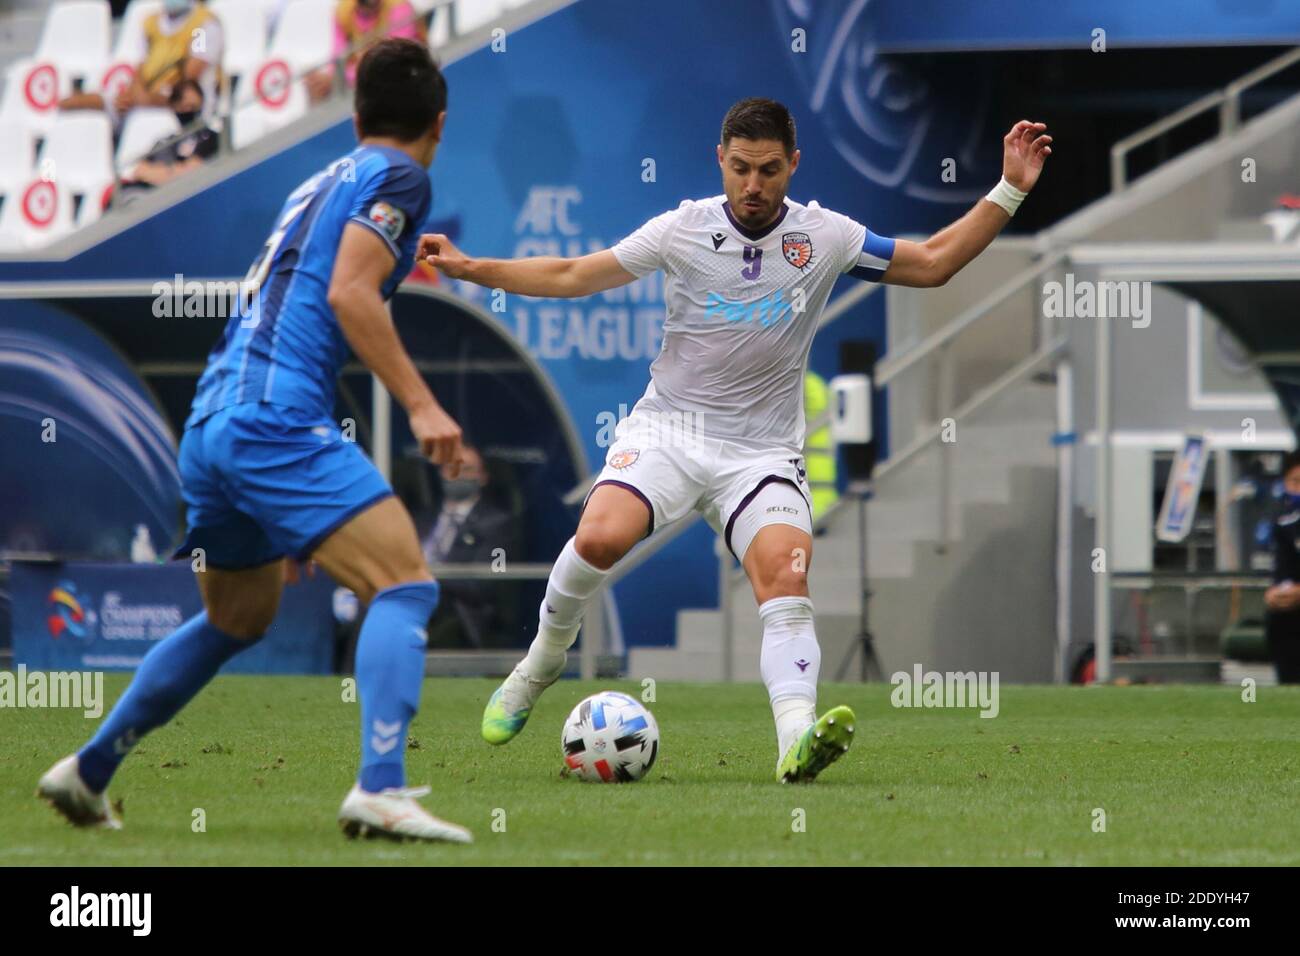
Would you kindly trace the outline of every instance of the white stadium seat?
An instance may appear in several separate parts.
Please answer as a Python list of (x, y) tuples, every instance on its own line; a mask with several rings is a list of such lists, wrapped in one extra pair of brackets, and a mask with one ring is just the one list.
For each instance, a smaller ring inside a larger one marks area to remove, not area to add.
[(305, 85), (301, 79), (290, 79), (287, 65), (281, 60), (269, 60), (250, 75), (242, 86), (232, 117), (231, 143), (237, 150), (304, 115), (309, 107), (309, 100)]
[(328, 63), (333, 53), (333, 21), (335, 6), (334, 0), (290, 0), (281, 15), (266, 55), (267, 60), (281, 59), (288, 63), (295, 77)]
[(450, 41), (451, 13), (451, 6), (445, 6), (435, 11), (431, 19), (428, 34), (428, 43), (430, 50), (436, 52)]
[(100, 196), (105, 185), (114, 179), (113, 162), (112, 125), (108, 116), (102, 111), (79, 110), (59, 114), (49, 131), (41, 150), (38, 165), (41, 175), (52, 179), (61, 186), (76, 194)]
[(212, 0), (208, 6), (221, 22), (224, 38), (222, 64), (224, 72), (230, 77), (243, 76), (261, 64), (266, 54), (267, 33), (265, 12), (261, 4), (255, 0)]
[(73, 228), (73, 198), (71, 190), (63, 188), (52, 182), (35, 179), (7, 196), (0, 214), (0, 248), (9, 251), (40, 248), (71, 232)]
[(116, 166), (119, 171), (126, 171), (149, 153), (157, 142), (180, 131), (180, 125), (173, 111), (167, 108), (135, 108), (126, 115), (116, 154)]
[(44, 23), (40, 41), (33, 56), (35, 60), (53, 62), (73, 77), (97, 83), (109, 59), (111, 28), (111, 12), (107, 0), (57, 0), (51, 6)]
[(455, 25), (457, 35), (462, 35), (475, 29), (484, 26), (499, 17), (504, 9), (502, 0), (456, 0), (455, 7)]
[(124, 13), (119, 27), (111, 58), (114, 63), (124, 62), (136, 67), (143, 61), (146, 51), (146, 46), (143, 31), (144, 20), (150, 15), (162, 11), (162, 0), (131, 0)]
[(13, 119), (0, 119), (0, 195), (11, 196), (15, 190), (25, 185), (33, 178), (35, 167), (35, 139), (30, 129), (20, 121)]
[(57, 101), (71, 93), (70, 76), (52, 63), (25, 58), (13, 62), (5, 72), (4, 90), (0, 97), (0, 119), (13, 120), (42, 135), (47, 131), (57, 115)]

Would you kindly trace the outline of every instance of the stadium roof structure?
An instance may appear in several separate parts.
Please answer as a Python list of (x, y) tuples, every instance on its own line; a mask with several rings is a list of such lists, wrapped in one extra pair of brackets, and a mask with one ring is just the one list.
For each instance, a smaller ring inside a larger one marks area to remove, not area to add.
[(1199, 303), (1236, 337), (1250, 359), (1276, 390), (1287, 422), (1300, 439), (1300, 250), (1293, 244), (1245, 242), (1115, 243), (1073, 246), (1069, 256), (1074, 263), (1098, 265), (1101, 279), (1158, 282)]

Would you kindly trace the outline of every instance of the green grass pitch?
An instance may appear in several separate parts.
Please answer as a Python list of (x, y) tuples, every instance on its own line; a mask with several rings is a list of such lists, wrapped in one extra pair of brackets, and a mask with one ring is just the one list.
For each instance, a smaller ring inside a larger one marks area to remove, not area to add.
[[(354, 775), (359, 730), (356, 704), (342, 702), (341, 678), (221, 677), (171, 724), (143, 740), (109, 790), (124, 806), (123, 832), (75, 831), (32, 796), (37, 778), (55, 759), (77, 748), (96, 725), (75, 710), (0, 710), (0, 865), (110, 865), (795, 864), (1298, 865), (1300, 857), (1300, 689), (1261, 688), (1251, 704), (1234, 687), (1002, 688), (1000, 716), (982, 720), (974, 710), (894, 709), (886, 685), (824, 685), (821, 704), (848, 703), (859, 715), (854, 749), (811, 786), (774, 783), (775, 743), (765, 692), (759, 685), (659, 684), (652, 705), (662, 732), (661, 758), (645, 780), (633, 785), (597, 785), (562, 778), (559, 739), (562, 721), (578, 699), (605, 686), (640, 694), (634, 682), (559, 683), (547, 693), (520, 738), (494, 749), (477, 736), (481, 709), (495, 681), (429, 679), (408, 746), (409, 781), (434, 787), (426, 807), (475, 831), (476, 843), (469, 847), (345, 840), (336, 827), (335, 812)], [(127, 678), (110, 674), (105, 698), (115, 701)], [(1105, 810), (1105, 832), (1093, 832), (1096, 808)], [(205, 816), (206, 832), (193, 832), (196, 808)]]

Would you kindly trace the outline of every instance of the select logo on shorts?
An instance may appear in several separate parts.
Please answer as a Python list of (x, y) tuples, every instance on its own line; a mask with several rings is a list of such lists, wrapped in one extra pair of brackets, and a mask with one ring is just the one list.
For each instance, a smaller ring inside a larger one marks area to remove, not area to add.
[(629, 467), (635, 463), (638, 459), (640, 454), (639, 449), (626, 449), (617, 451), (610, 455), (608, 463), (610, 467), (621, 470)]
[(802, 270), (808, 265), (812, 257), (812, 246), (810, 238), (807, 234), (799, 232), (783, 234), (782, 239), (782, 250), (784, 258), (793, 266)]
[(370, 209), (368, 215), (369, 220), (380, 228), (380, 230), (395, 244), (403, 231), (406, 220), (405, 214), (400, 210), (386, 202), (378, 201)]

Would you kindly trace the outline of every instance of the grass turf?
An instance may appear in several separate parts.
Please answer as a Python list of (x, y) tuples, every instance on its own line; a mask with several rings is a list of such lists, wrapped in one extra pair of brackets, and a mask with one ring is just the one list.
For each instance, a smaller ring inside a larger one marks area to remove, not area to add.
[[(1300, 689), (1260, 688), (1258, 702), (1244, 703), (1234, 687), (1002, 688), (1000, 716), (982, 720), (974, 710), (894, 709), (886, 685), (824, 685), (822, 704), (848, 703), (859, 715), (854, 749), (811, 786), (774, 783), (775, 741), (764, 691), (757, 685), (659, 684), (653, 705), (663, 736), (660, 759), (645, 781), (632, 785), (595, 785), (560, 777), (559, 728), (569, 709), (586, 694), (609, 686), (640, 694), (632, 682), (559, 683), (544, 697), (523, 734), (506, 747), (492, 748), (477, 736), (481, 709), (495, 681), (429, 679), (408, 747), (409, 781), (434, 786), (425, 803), (434, 813), (471, 827), (478, 841), (470, 847), (346, 841), (335, 825), (336, 810), (353, 777), (357, 751), (357, 704), (342, 702), (340, 678), (224, 677), (213, 683), (173, 723), (145, 738), (116, 777), (109, 796), (123, 801), (125, 831), (76, 831), (33, 797), (36, 779), (55, 759), (76, 749), (96, 726), (74, 710), (0, 709), (0, 865), (96, 865), (799, 864), (1300, 865)], [(104, 696), (115, 701), (127, 678), (109, 674)], [(1094, 832), (1094, 808), (1106, 811), (1106, 832)], [(206, 833), (192, 830), (196, 808), (206, 815)]]

